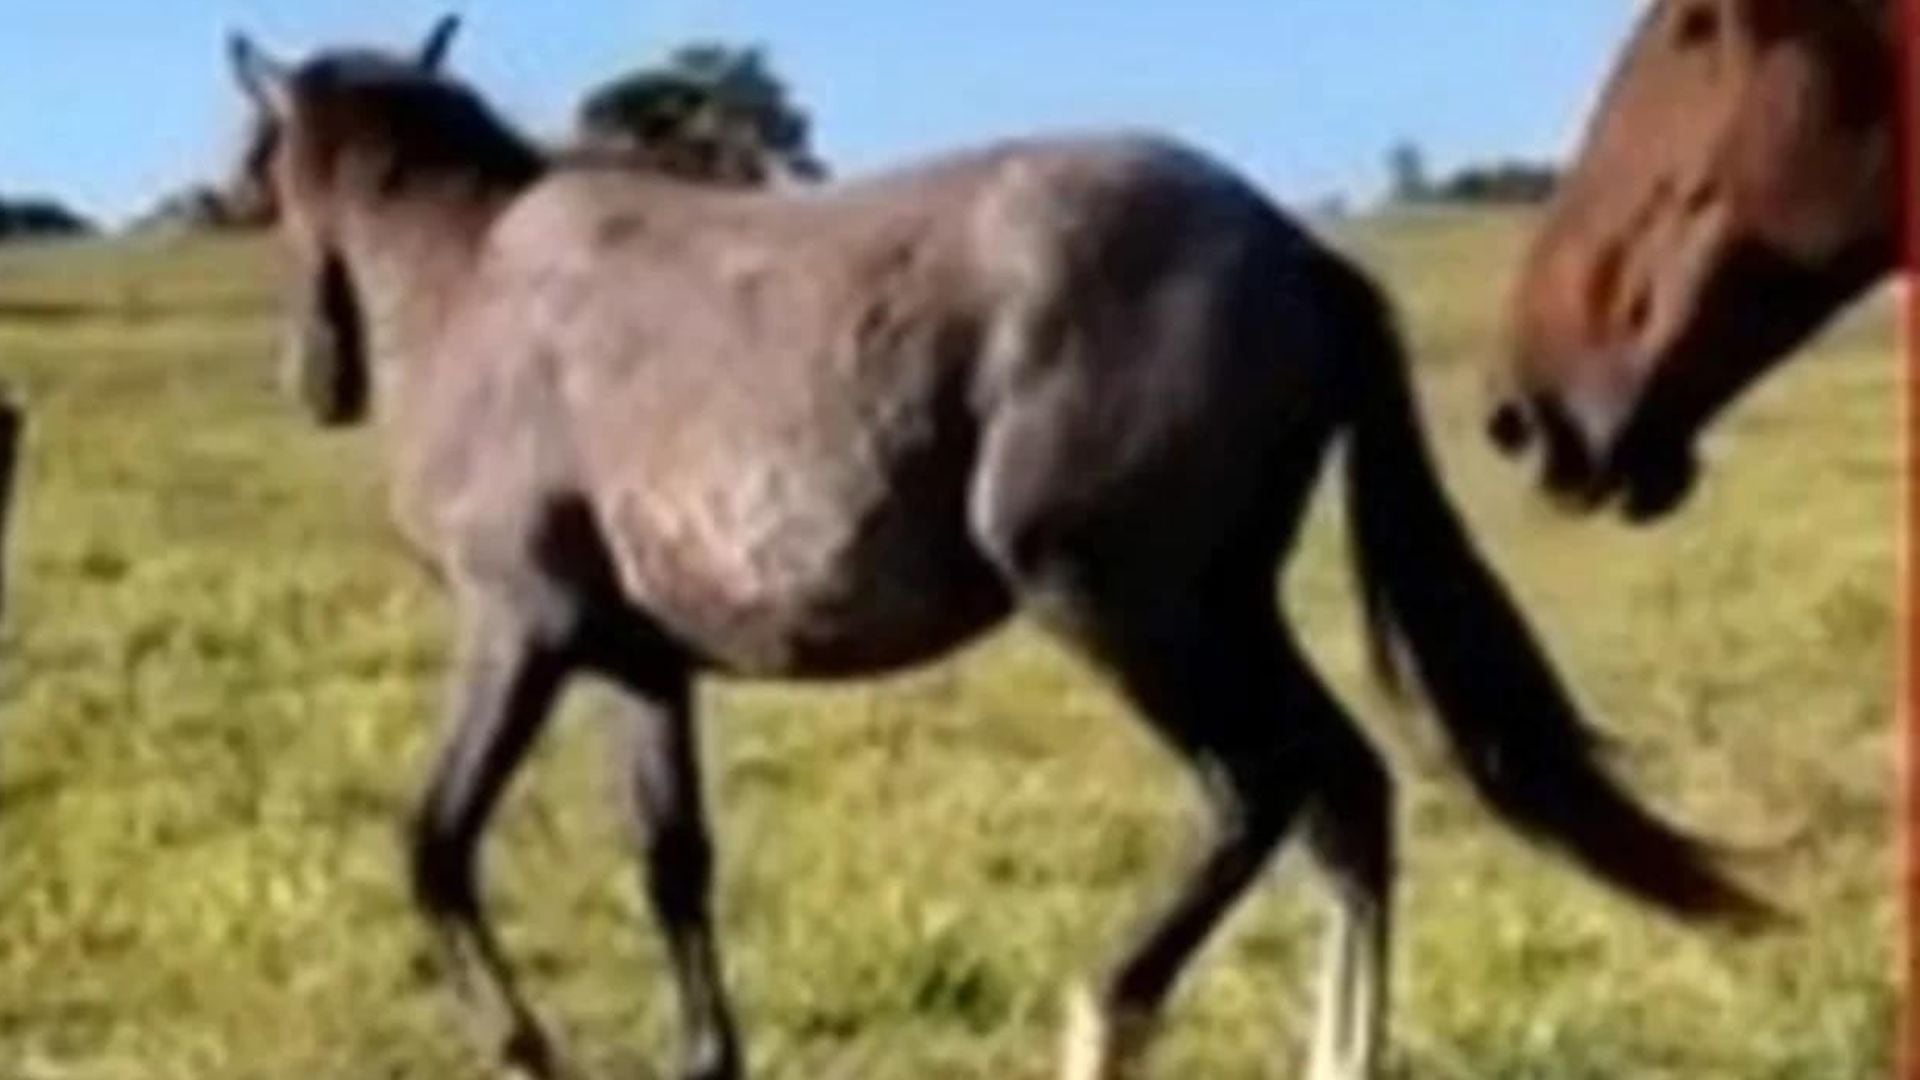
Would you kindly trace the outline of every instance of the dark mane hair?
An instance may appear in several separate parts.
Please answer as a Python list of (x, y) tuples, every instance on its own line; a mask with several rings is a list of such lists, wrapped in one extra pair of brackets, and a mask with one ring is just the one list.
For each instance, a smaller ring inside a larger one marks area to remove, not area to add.
[[(377, 53), (341, 52), (324, 55), (302, 66), (294, 75), (292, 86), (323, 163), (336, 170), (335, 179), (356, 178), (358, 170), (374, 169), (373, 181), (385, 188), (394, 188), (423, 177), (467, 176), (494, 186), (518, 187), (534, 181), (549, 165), (541, 151), (515, 131), (468, 87)], [(277, 131), (257, 132), (249, 160), (264, 163)]]

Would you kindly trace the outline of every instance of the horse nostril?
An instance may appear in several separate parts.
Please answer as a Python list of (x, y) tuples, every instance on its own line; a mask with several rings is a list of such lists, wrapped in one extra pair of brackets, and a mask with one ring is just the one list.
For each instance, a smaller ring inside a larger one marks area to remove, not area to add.
[(1565, 399), (1553, 396), (1542, 396), (1533, 401), (1533, 415), (1545, 445), (1542, 481), (1548, 492), (1570, 499), (1570, 505), (1584, 509), (1596, 505), (1604, 496), (1606, 479), (1602, 474), (1603, 451), (1593, 449), (1567, 410)]
[(1516, 456), (1525, 451), (1532, 439), (1533, 429), (1523, 407), (1517, 403), (1509, 401), (1499, 405), (1490, 416), (1487, 425), (1487, 435), (1498, 449), (1509, 456)]

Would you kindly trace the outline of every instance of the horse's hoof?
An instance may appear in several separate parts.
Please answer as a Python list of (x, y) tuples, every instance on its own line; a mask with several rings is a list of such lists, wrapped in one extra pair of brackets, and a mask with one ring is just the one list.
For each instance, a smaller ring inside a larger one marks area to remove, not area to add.
[(551, 1042), (539, 1028), (529, 1024), (523, 1024), (515, 1029), (502, 1046), (500, 1057), (509, 1076), (526, 1080), (563, 1080), (563, 1073), (558, 1056)]
[(1069, 999), (1065, 1044), (1062, 1055), (1061, 1080), (1138, 1080), (1144, 1067), (1144, 1060), (1156, 1026), (1151, 1016), (1128, 1012), (1117, 1013), (1107, 1008), (1088, 989), (1076, 989)]
[(742, 1080), (744, 1072), (734, 1051), (727, 1049), (698, 1055), (688, 1062), (679, 1075), (680, 1080)]

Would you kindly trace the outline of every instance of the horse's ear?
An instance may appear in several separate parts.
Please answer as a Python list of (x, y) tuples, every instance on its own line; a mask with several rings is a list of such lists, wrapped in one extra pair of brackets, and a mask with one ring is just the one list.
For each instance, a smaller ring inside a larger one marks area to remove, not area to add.
[(419, 53), (419, 65), (428, 72), (438, 72), (442, 67), (455, 37), (461, 26), (461, 18), (455, 14), (448, 14), (440, 19), (429, 34)]
[(282, 119), (291, 112), (291, 73), (286, 65), (268, 54), (244, 34), (236, 32), (229, 36), (228, 50), (236, 78), (241, 88), (265, 115)]

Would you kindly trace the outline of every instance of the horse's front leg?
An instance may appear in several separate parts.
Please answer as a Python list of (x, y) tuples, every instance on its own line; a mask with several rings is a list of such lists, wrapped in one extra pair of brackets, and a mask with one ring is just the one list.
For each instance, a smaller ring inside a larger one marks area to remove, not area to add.
[(705, 808), (692, 703), (691, 676), (685, 664), (640, 640), (607, 663), (608, 671), (622, 692), (616, 708), (627, 750), (619, 759), (637, 846), (642, 854), (645, 893), (664, 937), (683, 1014), (685, 1045), (681, 1075), (687, 1080), (737, 1080), (743, 1072), (735, 1024), (724, 985), (710, 910), (714, 857)]
[(437, 933), (443, 954), (466, 1005), (483, 1027), (482, 1031), (506, 1066), (544, 1079), (559, 1073), (550, 1043), (518, 990), (515, 978), (484, 915), (476, 881), (475, 854), (484, 829), (510, 777), (526, 755), (549, 714), (568, 671), (569, 663), (506, 604), (477, 602), (463, 606), (461, 639), (451, 681), (452, 696), (442, 746), (412, 829), (412, 881), (416, 904)]

